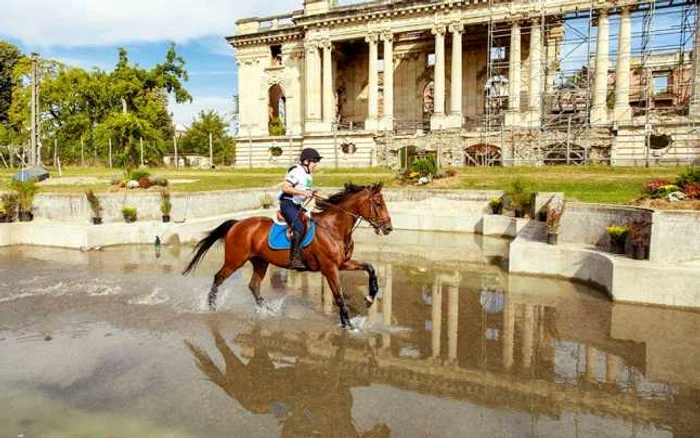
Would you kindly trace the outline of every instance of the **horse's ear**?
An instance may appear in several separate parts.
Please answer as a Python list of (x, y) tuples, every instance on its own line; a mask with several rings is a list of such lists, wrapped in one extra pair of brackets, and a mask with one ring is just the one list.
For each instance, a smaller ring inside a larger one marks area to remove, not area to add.
[(383, 182), (380, 182), (373, 185), (372, 189), (374, 193), (378, 193), (382, 190), (383, 186)]

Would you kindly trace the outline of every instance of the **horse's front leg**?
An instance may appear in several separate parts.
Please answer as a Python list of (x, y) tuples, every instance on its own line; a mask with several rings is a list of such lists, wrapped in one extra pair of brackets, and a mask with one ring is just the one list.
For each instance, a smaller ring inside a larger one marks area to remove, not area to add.
[(369, 276), (369, 294), (365, 298), (365, 303), (367, 308), (371, 307), (379, 290), (376, 272), (372, 264), (365, 262), (350, 259), (342, 263), (339, 269), (342, 270), (363, 270), (367, 272)]
[(339, 310), (341, 326), (344, 328), (352, 329), (353, 327), (350, 321), (348, 309), (343, 296), (338, 268), (335, 266), (330, 266), (332, 267), (323, 268), (322, 272), (330, 287)]

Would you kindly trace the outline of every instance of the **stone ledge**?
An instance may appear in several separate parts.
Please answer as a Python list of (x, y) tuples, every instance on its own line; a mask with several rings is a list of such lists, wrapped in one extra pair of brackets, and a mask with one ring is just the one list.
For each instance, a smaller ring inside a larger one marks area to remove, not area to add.
[(700, 266), (688, 264), (683, 265), (654, 263), (646, 260), (634, 260), (624, 256), (603, 252), (591, 247), (573, 244), (548, 245), (525, 236), (516, 238), (511, 244), (509, 255), (509, 272), (513, 274), (522, 274), (552, 276), (579, 280), (597, 285), (608, 293), (613, 301), (685, 307), (700, 307)]

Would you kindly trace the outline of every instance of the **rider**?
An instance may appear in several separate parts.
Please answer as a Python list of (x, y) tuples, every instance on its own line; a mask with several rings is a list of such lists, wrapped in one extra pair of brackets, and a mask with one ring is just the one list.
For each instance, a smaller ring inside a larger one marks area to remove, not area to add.
[(301, 152), (298, 164), (290, 167), (285, 177), (280, 198), (280, 209), (285, 220), (292, 231), (290, 255), (290, 269), (304, 269), (305, 265), (300, 258), (301, 243), (304, 233), (304, 226), (298, 215), (303, 214), (303, 203), (318, 193), (311, 189), (312, 181), (312, 173), (323, 157), (314, 148), (305, 148)]

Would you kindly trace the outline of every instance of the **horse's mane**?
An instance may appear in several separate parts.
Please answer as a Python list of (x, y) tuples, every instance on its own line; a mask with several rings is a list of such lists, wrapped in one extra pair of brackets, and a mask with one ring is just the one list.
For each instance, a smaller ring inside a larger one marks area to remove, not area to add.
[(356, 185), (351, 182), (349, 183), (345, 183), (343, 190), (332, 195), (324, 200), (318, 200), (315, 207), (317, 212), (322, 212), (326, 210), (329, 205), (337, 205), (351, 195), (359, 192), (365, 189), (369, 189), (374, 190), (382, 187), (383, 183), (381, 182), (366, 186)]

